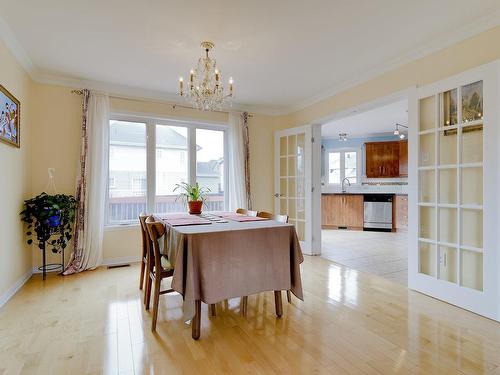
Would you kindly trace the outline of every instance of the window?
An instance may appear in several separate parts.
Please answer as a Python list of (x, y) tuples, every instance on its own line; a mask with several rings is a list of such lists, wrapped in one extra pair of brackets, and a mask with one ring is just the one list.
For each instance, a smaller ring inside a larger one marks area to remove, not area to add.
[(224, 126), (211, 126), (192, 123), (169, 121), (162, 122), (149, 119), (138, 121), (129, 121), (119, 118), (110, 120), (109, 169), (109, 177), (107, 209), (107, 225), (136, 223), (140, 212), (153, 212), (158, 213), (186, 211), (186, 204), (177, 198), (178, 192), (174, 190), (176, 185), (182, 182), (193, 183), (197, 182), (210, 189), (205, 210), (226, 210), (227, 173), (226, 167), (226, 132)]
[(340, 150), (338, 151), (331, 151), (327, 153), (328, 160), (327, 161), (327, 169), (328, 183), (331, 184), (339, 185), (344, 178), (348, 178), (351, 184), (359, 183), (359, 165), (358, 150)]
[(109, 169), (109, 174), (108, 213), (108, 223), (113, 224), (136, 221), (139, 213), (146, 211), (146, 181), (147, 176), (146, 157), (146, 124), (141, 122), (116, 121), (112, 120), (110, 124)]

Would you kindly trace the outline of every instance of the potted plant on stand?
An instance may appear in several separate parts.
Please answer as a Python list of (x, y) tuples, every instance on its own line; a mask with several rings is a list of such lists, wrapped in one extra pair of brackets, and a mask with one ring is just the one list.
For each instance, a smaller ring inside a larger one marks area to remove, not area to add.
[(189, 214), (201, 214), (203, 205), (205, 201), (205, 197), (211, 190), (205, 187), (200, 187), (198, 183), (191, 185), (185, 182), (175, 185), (174, 191), (180, 190), (178, 197), (187, 202)]
[[(74, 197), (70, 195), (61, 194), (49, 195), (44, 192), (39, 195), (24, 202), (24, 210), (20, 213), (22, 221), (27, 224), (27, 243), (32, 244), (35, 240), (43, 254), (43, 265), (39, 268), (43, 273), (43, 278), (45, 280), (46, 270), (55, 270), (59, 268), (63, 271), (64, 265), (64, 250), (67, 246), (73, 235), (73, 225), (75, 217), (76, 207), (76, 201)], [(49, 245), (53, 253), (61, 253), (61, 264), (46, 264), (46, 258), (45, 253), (47, 244)]]

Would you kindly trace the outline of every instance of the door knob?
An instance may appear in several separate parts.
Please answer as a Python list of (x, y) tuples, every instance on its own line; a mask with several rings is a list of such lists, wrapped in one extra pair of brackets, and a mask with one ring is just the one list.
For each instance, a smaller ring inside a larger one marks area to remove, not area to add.
[(285, 196), (283, 194), (276, 193), (275, 192), (274, 197), (278, 198), (279, 197)]

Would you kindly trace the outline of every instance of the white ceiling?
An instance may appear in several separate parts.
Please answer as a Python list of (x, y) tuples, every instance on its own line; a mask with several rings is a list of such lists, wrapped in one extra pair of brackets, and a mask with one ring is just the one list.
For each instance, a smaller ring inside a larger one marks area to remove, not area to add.
[(349, 85), (493, 26), (500, 22), (500, 1), (496, 0), (287, 0), (217, 1), (105, 0), (70, 1), (66, 0), (0, 0), (1, 18), (11, 37), (9, 44), (23, 50), (34, 67), (33, 74), (39, 81), (74, 82), (78, 80), (147, 90), (170, 97), (176, 92), (180, 74), (186, 76), (200, 55), (199, 42), (210, 39), (217, 45), (214, 52), (225, 79), (232, 75), (235, 80), (236, 103), (250, 107), (285, 112), (302, 107)]
[[(408, 113), (407, 115), (408, 104), (406, 100), (403, 100), (350, 116), (327, 123), (322, 126), (322, 137), (333, 137), (338, 138), (339, 133), (347, 133), (349, 138), (359, 138), (371, 136), (377, 136), (390, 135), (394, 131), (396, 123), (408, 126)], [(406, 131), (403, 127), (402, 129), (406, 134)]]

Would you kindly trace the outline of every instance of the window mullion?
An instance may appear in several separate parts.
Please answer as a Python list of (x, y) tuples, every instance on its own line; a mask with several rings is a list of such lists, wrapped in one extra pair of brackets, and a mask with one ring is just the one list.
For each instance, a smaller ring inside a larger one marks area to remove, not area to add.
[(152, 214), (155, 210), (156, 186), (156, 126), (153, 120), (149, 120), (146, 125), (147, 152), (147, 193), (146, 193), (147, 211)]
[(188, 166), (189, 182), (191, 184), (196, 184), (196, 154), (197, 150), (196, 145), (196, 127), (191, 125), (188, 129), (188, 162), (189, 168)]

